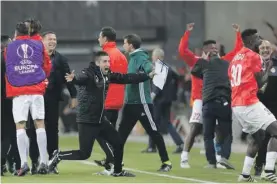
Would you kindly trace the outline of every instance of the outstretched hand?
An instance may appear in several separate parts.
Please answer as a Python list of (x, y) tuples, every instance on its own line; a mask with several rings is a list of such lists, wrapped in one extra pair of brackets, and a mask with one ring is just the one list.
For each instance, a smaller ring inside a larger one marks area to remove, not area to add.
[(66, 73), (65, 79), (67, 82), (71, 82), (74, 78), (75, 77), (74, 70), (69, 74), (70, 73)]

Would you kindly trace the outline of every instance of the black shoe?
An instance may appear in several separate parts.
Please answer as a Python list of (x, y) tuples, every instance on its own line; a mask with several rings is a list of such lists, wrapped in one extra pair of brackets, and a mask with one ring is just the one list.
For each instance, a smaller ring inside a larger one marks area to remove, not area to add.
[(39, 165), (39, 163), (37, 162), (32, 162), (31, 173), (33, 175), (37, 174), (37, 169)]
[(45, 163), (41, 163), (38, 168), (37, 171), (38, 174), (48, 174), (48, 167)]
[(177, 154), (182, 153), (184, 145), (182, 144), (180, 145), (178, 145), (176, 149), (173, 153), (173, 154)]
[(23, 176), (27, 174), (30, 170), (29, 166), (28, 166), (26, 162), (19, 170), (17, 173), (18, 176)]
[(156, 153), (157, 151), (157, 149), (155, 148), (150, 148), (150, 147), (146, 149), (141, 151), (141, 153)]
[(54, 174), (59, 174), (58, 168), (56, 167), (55, 167), (51, 170), (49, 170), (49, 173)]
[(127, 171), (123, 170), (119, 173), (113, 173), (112, 176), (117, 177), (134, 177), (137, 176)]
[(58, 164), (61, 160), (59, 157), (59, 151), (57, 150), (56, 149), (53, 153), (53, 157), (52, 158), (49, 162), (48, 167), (50, 171), (54, 170), (55, 166), (56, 168)]
[(172, 169), (172, 165), (167, 164), (163, 163), (161, 167), (158, 171), (161, 172), (168, 172)]
[(255, 172), (254, 175), (257, 176), (261, 176), (262, 170), (263, 172), (263, 167), (261, 166), (257, 166), (257, 164), (254, 168)]

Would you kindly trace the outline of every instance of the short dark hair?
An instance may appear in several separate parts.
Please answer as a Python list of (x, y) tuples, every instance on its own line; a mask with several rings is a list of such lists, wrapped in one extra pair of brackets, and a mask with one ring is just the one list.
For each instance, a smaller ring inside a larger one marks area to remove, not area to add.
[(106, 37), (108, 41), (116, 41), (116, 31), (111, 27), (103, 27), (101, 30), (102, 37)]
[(203, 42), (203, 46), (206, 46), (212, 44), (216, 44), (216, 41), (214, 40), (207, 40)]
[(29, 35), (29, 29), (25, 23), (23, 22), (19, 22), (18, 24), (17, 22), (16, 29), (17, 35)]
[(254, 34), (258, 33), (257, 29), (245, 29), (241, 34), (241, 36), (244, 42), (247, 41), (248, 37), (251, 36), (256, 35)]
[(26, 22), (30, 24), (29, 26), (30, 30), (28, 31), (30, 31), (30, 35), (32, 36), (39, 33), (41, 31), (42, 27), (42, 26), (39, 20), (32, 18), (30, 18), (24, 21), (25, 22)]
[(141, 44), (141, 42), (142, 42), (140, 37), (137, 35), (135, 34), (131, 34), (126, 36), (123, 38), (127, 40), (127, 44), (128, 43), (133, 45), (134, 49), (136, 49), (140, 48)]
[(46, 31), (41, 34), (41, 35), (43, 38), (49, 34), (55, 34), (56, 36), (56, 33), (52, 31)]
[(107, 52), (103, 51), (97, 51), (94, 55), (94, 61), (98, 61), (100, 57), (105, 56), (109, 56)]

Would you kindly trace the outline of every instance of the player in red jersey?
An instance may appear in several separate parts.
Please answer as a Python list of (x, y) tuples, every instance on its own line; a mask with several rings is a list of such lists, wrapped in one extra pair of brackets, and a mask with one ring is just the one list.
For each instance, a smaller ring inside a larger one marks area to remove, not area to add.
[(239, 122), (242, 126), (244, 132), (251, 134), (253, 138), (253, 142), (249, 143), (242, 172), (237, 181), (250, 182), (256, 182), (250, 175), (250, 172), (253, 165), (254, 159), (261, 144), (264, 137), (264, 130), (271, 135), (271, 139), (269, 143), (266, 158), (266, 163), (262, 177), (274, 183), (277, 183), (277, 178), (274, 172), (274, 167), (277, 157), (277, 122), (274, 116), (259, 100), (257, 96), (258, 91), (266, 82), (269, 70), (271, 66), (262, 67), (263, 61), (261, 57), (258, 53), (258, 47), (261, 43), (260, 37), (255, 29), (247, 29), (242, 34), (242, 38), (245, 46), (239, 51), (230, 64), (228, 72), (232, 89), (232, 101), (233, 119)]
[[(191, 127), (189, 135), (186, 139), (184, 149), (181, 156), (181, 162), (180, 164), (181, 168), (190, 168), (190, 165), (188, 163), (188, 155), (193, 145), (195, 137), (201, 133), (202, 127), (202, 88), (203, 84), (202, 80), (194, 76), (191, 76), (192, 80), (192, 87), (191, 91), (192, 95), (193, 105), (192, 113), (190, 119)], [(187, 25), (187, 29), (184, 35), (181, 39), (179, 46), (179, 53), (182, 59), (192, 68), (195, 64), (201, 57), (196, 56), (193, 52), (189, 50), (188, 46), (190, 33), (193, 29), (195, 23), (191, 23)], [(239, 51), (243, 46), (243, 44), (241, 36), (238, 24), (233, 24), (233, 28), (236, 33), (236, 39), (235, 48), (229, 53), (222, 57), (223, 60), (230, 61), (232, 60), (238, 50)], [(209, 53), (213, 55), (218, 54), (218, 51), (215, 40), (208, 40), (203, 43), (203, 49), (204, 53)]]

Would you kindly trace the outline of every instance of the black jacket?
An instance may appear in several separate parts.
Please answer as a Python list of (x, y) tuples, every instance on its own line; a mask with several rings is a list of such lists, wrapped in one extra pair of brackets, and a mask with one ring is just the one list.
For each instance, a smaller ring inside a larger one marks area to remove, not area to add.
[(174, 72), (173, 73), (172, 69), (164, 64), (168, 69), (168, 73), (166, 79), (166, 81), (162, 90), (153, 84), (152, 83), (152, 88), (153, 94), (154, 92), (156, 96), (154, 100), (154, 104), (158, 104), (157, 103), (161, 104), (166, 103), (170, 103), (175, 100), (177, 99), (177, 95), (178, 79), (179, 76)]
[(231, 88), (228, 73), (229, 62), (228, 62), (217, 57), (213, 58), (212, 57), (210, 61), (208, 61), (203, 59), (199, 59), (193, 68), (191, 72), (191, 74), (199, 78), (203, 79), (203, 92), (202, 90), (203, 98), (203, 104), (204, 104), (209, 101), (212, 100), (219, 98), (223, 98), (229, 102), (230, 104), (231, 102)]
[(149, 79), (148, 75), (143, 73), (137, 74), (131, 74), (109, 73), (108, 75), (104, 76), (100, 70), (99, 66), (96, 66), (94, 62), (91, 62), (88, 68), (84, 69), (81, 74), (75, 76), (72, 82), (78, 86), (78, 90), (77, 97), (78, 101), (77, 112), (77, 122), (82, 123), (87, 123), (98, 124), (102, 122), (104, 117), (103, 112), (104, 114), (104, 104), (109, 85), (109, 83), (114, 83), (123, 84), (132, 83), (136, 84), (145, 81)]
[(268, 79), (264, 93), (258, 93), (258, 96), (260, 100), (270, 111), (274, 111), (277, 112), (277, 58), (272, 58), (273, 65), (271, 69), (269, 70), (269, 74)]
[(49, 77), (48, 78), (49, 82), (48, 86), (46, 90), (46, 94), (44, 95), (48, 95), (58, 100), (61, 100), (62, 98), (62, 91), (65, 85), (66, 85), (69, 91), (71, 98), (75, 98), (77, 94), (77, 92), (75, 86), (71, 83), (66, 83), (64, 76), (67, 74), (65, 73), (71, 73), (70, 68), (68, 64), (67, 58), (60, 54), (60, 53), (56, 51), (50, 56), (52, 63), (52, 70)]

